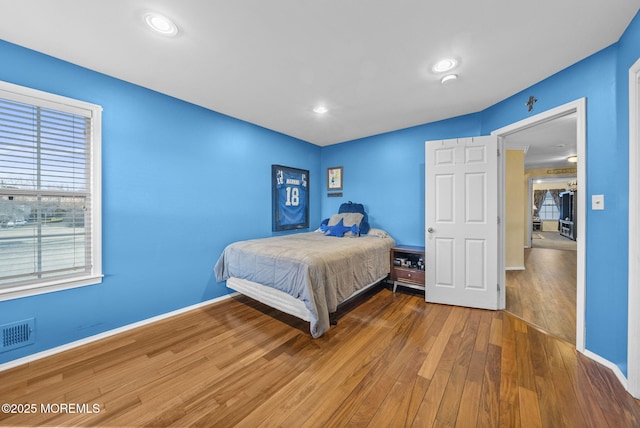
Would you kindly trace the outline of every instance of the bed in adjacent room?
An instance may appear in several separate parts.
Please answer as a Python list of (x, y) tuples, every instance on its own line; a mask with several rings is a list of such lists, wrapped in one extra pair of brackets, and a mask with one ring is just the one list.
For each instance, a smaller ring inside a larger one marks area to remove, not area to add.
[(360, 213), (347, 211), (362, 210), (362, 204), (349, 204), (341, 205), (339, 213), (326, 220), (318, 231), (300, 233), (236, 242), (226, 247), (215, 266), (216, 277), (219, 282), (225, 280), (228, 287), (261, 302), (309, 322), (311, 335), (315, 338), (325, 333), (330, 327), (330, 314), (335, 312), (339, 305), (384, 280), (390, 271), (389, 254), (395, 241), (382, 229), (370, 229), (364, 211)]

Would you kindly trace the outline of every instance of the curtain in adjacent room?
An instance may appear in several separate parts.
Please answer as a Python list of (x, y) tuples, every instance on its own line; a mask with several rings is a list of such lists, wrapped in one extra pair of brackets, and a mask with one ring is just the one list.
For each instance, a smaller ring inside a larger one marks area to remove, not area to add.
[(561, 193), (567, 190), (565, 189), (549, 189), (549, 191), (558, 210), (560, 211), (560, 193)]
[(547, 190), (535, 190), (534, 193), (534, 205), (537, 207), (538, 211), (541, 207), (545, 197)]

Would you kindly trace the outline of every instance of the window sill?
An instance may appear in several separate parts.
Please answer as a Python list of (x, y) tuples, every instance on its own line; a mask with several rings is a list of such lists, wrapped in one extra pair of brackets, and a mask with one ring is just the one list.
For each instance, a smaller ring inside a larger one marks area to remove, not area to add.
[(90, 276), (79, 278), (72, 280), (46, 282), (39, 284), (33, 284), (25, 286), (2, 289), (0, 289), (0, 301), (4, 301), (27, 297), (81, 287), (98, 284), (102, 282), (103, 275), (99, 275), (97, 276)]

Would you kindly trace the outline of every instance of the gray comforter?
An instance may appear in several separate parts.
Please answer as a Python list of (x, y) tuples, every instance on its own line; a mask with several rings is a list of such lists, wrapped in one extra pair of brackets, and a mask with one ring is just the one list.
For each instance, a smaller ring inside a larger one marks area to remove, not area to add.
[(338, 238), (315, 232), (310, 232), (236, 242), (227, 246), (214, 267), (218, 283), (232, 277), (244, 279), (275, 288), (303, 301), (312, 316), (310, 331), (314, 338), (320, 336), (329, 329), (329, 313), (336, 311), (338, 305), (358, 290), (385, 276), (390, 270), (389, 252), (394, 243), (393, 238), (372, 236)]

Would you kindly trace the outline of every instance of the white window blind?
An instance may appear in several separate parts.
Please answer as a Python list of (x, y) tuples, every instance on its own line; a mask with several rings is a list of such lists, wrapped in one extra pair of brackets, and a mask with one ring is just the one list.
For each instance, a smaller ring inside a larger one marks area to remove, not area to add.
[(542, 205), (539, 210), (539, 216), (541, 220), (558, 220), (560, 216), (559, 210), (555, 203), (553, 197), (547, 189)]
[(99, 132), (99, 108), (64, 98), (10, 85), (8, 91), (0, 90), (0, 293), (22, 291), (67, 284), (74, 286), (83, 284), (74, 282), (100, 276), (99, 244), (99, 214), (93, 210), (100, 209), (99, 198), (99, 165), (95, 156), (99, 154), (99, 140), (96, 136), (96, 125)]

